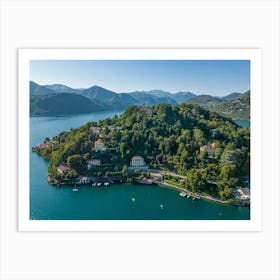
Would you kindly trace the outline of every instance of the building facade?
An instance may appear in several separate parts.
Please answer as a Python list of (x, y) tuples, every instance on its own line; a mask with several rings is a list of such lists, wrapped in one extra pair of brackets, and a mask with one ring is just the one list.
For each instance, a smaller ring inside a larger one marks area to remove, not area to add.
[(101, 166), (101, 160), (97, 159), (92, 159), (88, 161), (88, 166), (87, 164), (88, 169), (90, 169), (97, 166)]
[(106, 151), (106, 147), (105, 145), (101, 140), (97, 140), (96, 142), (95, 140), (94, 146), (94, 150), (97, 151)]
[(133, 156), (130, 162), (130, 166), (128, 168), (128, 172), (131, 173), (139, 173), (148, 171), (148, 167), (149, 168), (146, 164), (144, 160), (141, 156)]
[(70, 167), (62, 165), (61, 165), (57, 167), (57, 172), (60, 174), (64, 175), (68, 173), (71, 169)]
[(145, 164), (144, 159), (140, 156), (135, 156), (133, 157), (132, 158), (130, 164), (131, 167), (138, 167), (145, 166)]

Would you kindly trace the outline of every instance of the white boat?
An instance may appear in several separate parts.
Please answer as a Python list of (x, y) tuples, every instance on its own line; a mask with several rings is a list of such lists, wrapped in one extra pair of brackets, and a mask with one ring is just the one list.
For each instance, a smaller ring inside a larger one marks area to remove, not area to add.
[(109, 186), (109, 182), (105, 182), (104, 185), (105, 186)]
[(160, 204), (160, 208), (163, 209), (164, 205), (163, 207), (163, 204)]
[(76, 184), (75, 187), (71, 190), (75, 192), (79, 191), (79, 190), (76, 186)]
[(192, 200), (195, 200), (195, 197), (193, 197)]
[(190, 198), (190, 195), (188, 195), (187, 198)]
[(188, 195), (184, 192), (180, 192), (179, 196), (180, 195), (182, 197), (184, 197)]
[(135, 198), (133, 196), (132, 201), (133, 202), (135, 202)]
[(97, 185), (98, 187), (102, 185), (103, 184), (99, 183)]

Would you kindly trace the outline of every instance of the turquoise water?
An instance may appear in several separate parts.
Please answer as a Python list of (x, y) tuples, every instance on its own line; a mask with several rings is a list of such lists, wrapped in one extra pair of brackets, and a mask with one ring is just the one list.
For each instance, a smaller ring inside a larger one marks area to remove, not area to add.
[(239, 220), (250, 219), (250, 213), (249, 209), (223, 205), (200, 200), (193, 201), (179, 196), (179, 192), (175, 190), (156, 186), (147, 186), (127, 184), (114, 184), (109, 187), (95, 188), (86, 186), (80, 187), (79, 192), (73, 192), (71, 187), (55, 187), (48, 185), (46, 178), (47, 174), (48, 162), (41, 157), (31, 151), (31, 147), (44, 141), (45, 137), (52, 137), (62, 131), (77, 127), (89, 121), (103, 119), (107, 117), (112, 117), (116, 113), (101, 113), (97, 114), (92, 114), (58, 117), (30, 117), (30, 219), (45, 220), (101, 220), (130, 219), (137, 220), (142, 219), (173, 220)]
[(250, 128), (250, 121), (248, 120), (235, 120), (234, 122), (240, 126), (241, 126), (245, 128)]

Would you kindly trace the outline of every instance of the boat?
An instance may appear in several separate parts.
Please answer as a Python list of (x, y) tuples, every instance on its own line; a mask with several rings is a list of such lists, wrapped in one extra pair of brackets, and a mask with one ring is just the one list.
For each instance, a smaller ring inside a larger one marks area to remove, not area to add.
[(192, 200), (195, 200), (197, 198), (193, 197)]
[(190, 198), (190, 195), (188, 195), (187, 198)]
[(179, 196), (180, 195), (182, 197), (184, 197), (188, 195), (184, 192), (180, 192)]
[(97, 185), (98, 187), (102, 185), (101, 183), (97, 183)]
[(105, 182), (104, 185), (105, 186), (109, 186), (110, 183), (109, 182)]
[(132, 201), (133, 202), (135, 202), (135, 198), (133, 196)]
[(160, 208), (163, 209), (164, 205), (163, 207), (163, 204), (160, 204)]
[(79, 191), (79, 190), (76, 186), (76, 184), (75, 187), (71, 190), (75, 192)]
[(92, 186), (95, 187), (96, 185), (96, 183), (93, 183)]

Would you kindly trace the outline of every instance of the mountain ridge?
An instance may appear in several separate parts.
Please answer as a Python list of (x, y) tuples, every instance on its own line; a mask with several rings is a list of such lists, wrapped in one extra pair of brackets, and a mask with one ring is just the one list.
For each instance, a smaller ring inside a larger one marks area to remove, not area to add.
[[(48, 114), (52, 114), (53, 111), (58, 112), (63, 112), (63, 114), (73, 114), (72, 110), (75, 108), (74, 113), (91, 112), (96, 112), (110, 110), (123, 110), (132, 105), (143, 106), (151, 106), (164, 103), (175, 105), (183, 103), (192, 104), (196, 104), (212, 111), (218, 110), (223, 115), (228, 117), (229, 113), (227, 112), (223, 113), (223, 109), (231, 108), (230, 103), (223, 107), (219, 105), (228, 102), (232, 102), (246, 95), (250, 95), (250, 90), (243, 93), (234, 92), (222, 97), (217, 97), (209, 95), (200, 95), (187, 91), (183, 91), (172, 93), (162, 90), (157, 89), (145, 91), (138, 91), (118, 93), (96, 85), (83, 89), (75, 89), (62, 84), (40, 85), (30, 80), (30, 113), (34, 115)], [(54, 102), (59, 102), (59, 104), (65, 108), (59, 110)], [(242, 107), (244, 110), (248, 110), (248, 103)], [(76, 100), (76, 106), (73, 107), (72, 101)], [(241, 115), (248, 116), (247, 112)], [(77, 108), (81, 106), (84, 108)], [(69, 98), (72, 100), (67, 100)]]

